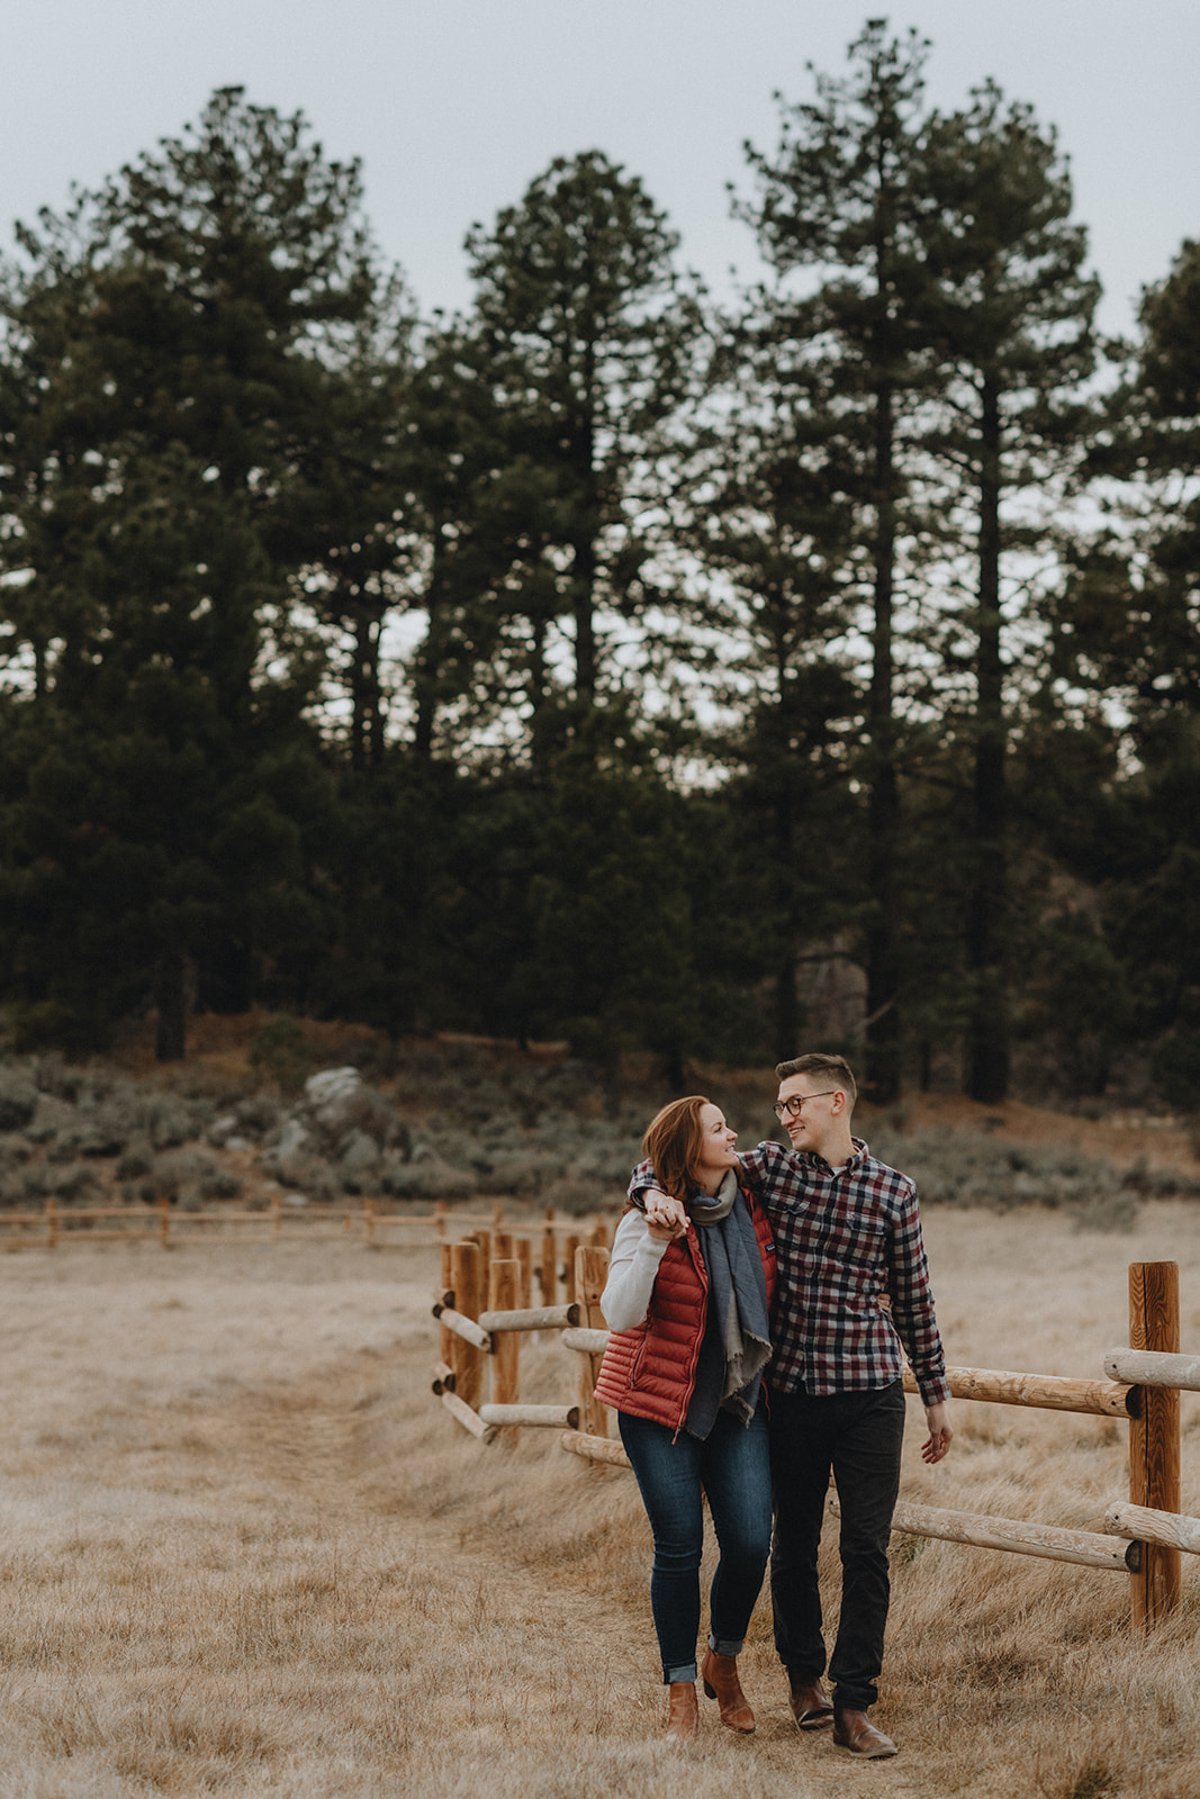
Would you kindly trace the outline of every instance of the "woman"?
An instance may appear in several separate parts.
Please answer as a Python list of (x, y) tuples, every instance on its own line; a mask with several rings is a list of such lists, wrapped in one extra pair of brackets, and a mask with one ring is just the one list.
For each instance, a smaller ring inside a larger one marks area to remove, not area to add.
[(618, 1411), (621, 1438), (636, 1475), (654, 1539), (651, 1604), (669, 1702), (666, 1737), (679, 1742), (696, 1734), (696, 1646), (700, 1614), (699, 1572), (703, 1540), (702, 1490), (707, 1495), (721, 1553), (710, 1591), (710, 1632), (701, 1672), (707, 1696), (718, 1698), (721, 1721), (737, 1732), (752, 1732), (756, 1721), (738, 1680), (737, 1659), (763, 1578), (771, 1532), (771, 1486), (761, 1372), (770, 1354), (769, 1317), (775, 1277), (774, 1250), (765, 1216), (750, 1193), (739, 1186), (735, 1136), (715, 1103), (693, 1095), (664, 1106), (646, 1131), (642, 1153), (653, 1163), (657, 1184), (687, 1206), (687, 1225), (651, 1224), (640, 1210), (629, 1209), (618, 1226), (601, 1307), (612, 1332), (595, 1391), (598, 1398)]

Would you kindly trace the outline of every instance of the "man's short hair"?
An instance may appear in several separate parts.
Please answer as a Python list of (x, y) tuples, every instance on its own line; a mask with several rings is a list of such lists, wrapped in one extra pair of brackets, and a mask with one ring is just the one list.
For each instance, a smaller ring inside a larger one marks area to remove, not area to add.
[(857, 1084), (852, 1070), (845, 1058), (839, 1055), (821, 1052), (811, 1052), (777, 1064), (775, 1070), (776, 1077), (781, 1081), (797, 1075), (811, 1077), (814, 1081), (831, 1080), (835, 1086), (845, 1091), (852, 1107), (857, 1099)]

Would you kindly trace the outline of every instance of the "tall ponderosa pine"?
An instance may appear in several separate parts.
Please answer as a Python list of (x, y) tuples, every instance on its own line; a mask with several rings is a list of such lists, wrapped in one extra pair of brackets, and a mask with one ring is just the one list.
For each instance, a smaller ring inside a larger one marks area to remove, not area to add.
[(721, 801), (729, 816), (728, 840), (746, 890), (734, 913), (754, 920), (755, 960), (770, 971), (775, 1001), (766, 1049), (781, 1059), (795, 1052), (804, 1018), (798, 975), (801, 949), (841, 937), (855, 902), (845, 849), (856, 834), (855, 801), (846, 778), (847, 749), (862, 697), (845, 645), (854, 599), (855, 499), (861, 476), (853, 446), (845, 443), (838, 411), (835, 372), (814, 356), (798, 363), (778, 357), (778, 310), (768, 295), (756, 294), (725, 331), (710, 425), (693, 449), (687, 526), (676, 531), (682, 548), (701, 560), (707, 578), (685, 615), (698, 648), (718, 646), (704, 680), (711, 698), (738, 722), (725, 733), (706, 722), (696, 751), (726, 763), (730, 776)]
[(785, 108), (781, 141), (771, 156), (747, 149), (759, 185), (756, 200), (739, 209), (755, 228), (764, 254), (781, 277), (801, 276), (800, 299), (790, 316), (779, 310), (778, 344), (781, 357), (817, 356), (835, 366), (844, 433), (853, 436), (864, 477), (863, 547), (868, 566), (871, 660), (861, 775), (867, 788), (869, 916), (864, 937), (868, 987), (867, 1079), (877, 1099), (894, 1099), (901, 1082), (901, 752), (897, 702), (896, 622), (906, 480), (901, 439), (905, 413), (926, 378), (929, 280), (919, 232), (919, 197), (913, 181), (923, 120), (923, 68), (928, 47), (915, 35), (890, 40), (885, 22), (875, 20), (850, 49), (851, 72), (845, 79), (816, 74), (816, 100)]
[(1084, 389), (1097, 361), (1092, 322), (1100, 288), (1086, 269), (1086, 230), (1072, 218), (1072, 185), (1052, 132), (1040, 129), (1027, 105), (1006, 103), (990, 83), (978, 92), (969, 110), (929, 122), (919, 187), (930, 208), (924, 230), (928, 259), (938, 283), (936, 339), (943, 389), (938, 401), (939, 424), (926, 440), (951, 469), (947, 519), (975, 537), (975, 605), (957, 621), (970, 639), (975, 692), (967, 733), (972, 759), (971, 856), (966, 924), (967, 1028), (965, 1086), (972, 1098), (993, 1103), (1007, 1095), (1010, 1065), (1006, 896), (1008, 879), (1007, 766), (1010, 732), (1004, 605), (1004, 568), (1022, 551), (1027, 559), (1052, 547), (1079, 467), (1088, 411)]
[(1075, 579), (1065, 588), (1059, 647), (1065, 675), (1081, 686), (1111, 696), (1120, 704), (1126, 777), (1119, 786), (1119, 825), (1106, 844), (1108, 939), (1121, 961), (1131, 998), (1133, 1036), (1158, 1041), (1153, 1074), (1169, 1103), (1195, 1107), (1200, 1101), (1200, 820), (1196, 804), (1200, 758), (1200, 244), (1185, 241), (1166, 278), (1145, 290), (1127, 376), (1113, 398), (1109, 427), (1093, 453), (1098, 470), (1121, 481), (1115, 499), (1123, 511), (1118, 528), (1079, 559)]
[(471, 269), (476, 285), (475, 316), (495, 392), (505, 410), (514, 453), (513, 469), (524, 471), (530, 484), (527, 585), (537, 602), (524, 622), (534, 664), (545, 665), (550, 626), (562, 620), (572, 649), (574, 697), (587, 709), (602, 685), (603, 620), (638, 611), (647, 546), (646, 523), (655, 494), (649, 484), (661, 436), (688, 389), (699, 314), (694, 296), (676, 268), (677, 237), (640, 183), (597, 151), (554, 162), (487, 231), (477, 226), (467, 238)]

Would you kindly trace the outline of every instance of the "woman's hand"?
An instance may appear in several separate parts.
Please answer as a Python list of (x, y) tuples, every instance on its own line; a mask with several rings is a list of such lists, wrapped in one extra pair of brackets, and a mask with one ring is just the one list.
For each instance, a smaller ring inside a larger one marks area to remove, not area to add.
[(688, 1223), (686, 1210), (679, 1200), (656, 1189), (650, 1188), (643, 1191), (643, 1207), (650, 1235), (654, 1240), (668, 1242), (686, 1234)]

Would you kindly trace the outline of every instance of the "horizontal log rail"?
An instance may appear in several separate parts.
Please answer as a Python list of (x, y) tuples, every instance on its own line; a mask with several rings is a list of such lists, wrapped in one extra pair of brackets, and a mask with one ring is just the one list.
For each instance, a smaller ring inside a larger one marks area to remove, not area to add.
[(513, 1426), (552, 1427), (573, 1431), (579, 1429), (579, 1406), (529, 1403), (485, 1403), (479, 1407), (479, 1415), (485, 1422), (498, 1426)]
[[(1125, 1418), (1136, 1413), (1137, 1397), (1132, 1386), (1108, 1381), (964, 1367), (947, 1367), (946, 1374), (952, 1396), (988, 1402)], [(903, 1378), (906, 1391), (917, 1393), (918, 1387), (911, 1369), (905, 1368)]]
[(1105, 1372), (1115, 1380), (1122, 1380), (1148, 1387), (1200, 1392), (1200, 1356), (1130, 1349), (1117, 1349), (1106, 1352), (1104, 1359)]
[(1160, 1544), (1200, 1555), (1200, 1519), (1125, 1502), (1116, 1502), (1105, 1513), (1105, 1529), (1118, 1536)]
[[(1111, 1536), (985, 1514), (977, 1514), (899, 1501), (894, 1510), (892, 1528), (908, 1534), (1103, 1569), (1128, 1573), (1138, 1565), (1138, 1544), (1115, 1542)], [(829, 1500), (834, 1516), (841, 1516), (835, 1493)]]
[(576, 1303), (501, 1311), (485, 1311), (480, 1313), (479, 1324), (489, 1332), (558, 1330), (579, 1325), (580, 1309)]
[(539, 1237), (548, 1229), (564, 1237), (588, 1232), (596, 1220), (590, 1218), (535, 1218), (513, 1219), (498, 1216), (494, 1213), (473, 1213), (454, 1210), (444, 1213), (444, 1222), (456, 1230), (465, 1225), (467, 1234), (476, 1229), (492, 1230), (500, 1228), (514, 1236)]
[(78, 1233), (81, 1238), (86, 1235), (88, 1243), (146, 1241), (161, 1239), (161, 1230), (157, 1227), (142, 1226), (137, 1228), (125, 1229), (101, 1229)]
[[(951, 1366), (945, 1371), (953, 1396), (989, 1402), (1118, 1417), (1134, 1415), (1137, 1403), (1135, 1387), (1107, 1381)], [(582, 1353), (600, 1353), (607, 1345), (609, 1332), (574, 1328), (563, 1330), (564, 1346)], [(902, 1375), (906, 1391), (917, 1393), (917, 1381), (908, 1367)]]
[(620, 1443), (607, 1438), (576, 1431), (567, 1430), (561, 1435), (560, 1444), (563, 1449), (582, 1458), (630, 1469), (632, 1464)]
[(455, 1392), (443, 1390), (440, 1396), (441, 1403), (466, 1430), (485, 1444), (492, 1442), (497, 1434), (497, 1427), (487, 1422)]
[(562, 1334), (562, 1341), (566, 1348), (585, 1354), (601, 1354), (607, 1346), (611, 1334), (606, 1330), (583, 1327), (565, 1329)]
[(457, 1384), (457, 1374), (446, 1362), (440, 1361), (434, 1365), (432, 1384), (432, 1390), (437, 1396), (445, 1391), (454, 1392)]
[(493, 1347), (492, 1336), (474, 1320), (454, 1309), (437, 1303), (431, 1310), (443, 1327), (453, 1332), (475, 1348), (489, 1353)]

